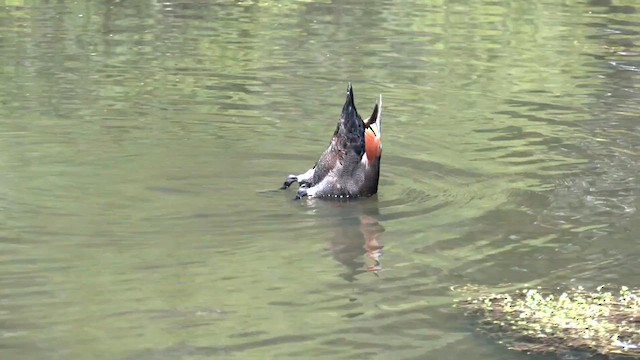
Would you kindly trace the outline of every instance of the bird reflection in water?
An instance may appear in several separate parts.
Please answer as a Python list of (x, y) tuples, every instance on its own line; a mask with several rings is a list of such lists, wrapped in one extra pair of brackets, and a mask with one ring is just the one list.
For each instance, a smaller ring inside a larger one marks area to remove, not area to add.
[(349, 282), (356, 280), (357, 275), (368, 272), (377, 276), (382, 269), (381, 259), (383, 246), (380, 240), (381, 236), (385, 229), (379, 222), (379, 211), (376, 197), (369, 199), (346, 203), (337, 202), (330, 204), (331, 210), (336, 223), (332, 224), (334, 231), (330, 244), (330, 253), (332, 257), (347, 268), (346, 272), (339, 275)]

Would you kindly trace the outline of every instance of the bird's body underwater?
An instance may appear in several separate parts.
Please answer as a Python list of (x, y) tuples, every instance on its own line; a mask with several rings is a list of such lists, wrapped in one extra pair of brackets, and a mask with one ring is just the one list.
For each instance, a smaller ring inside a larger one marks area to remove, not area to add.
[(367, 197), (377, 193), (379, 177), (382, 147), (381, 140), (381, 128), (382, 96), (374, 107), (372, 115), (364, 121), (357, 112), (354, 102), (353, 89), (349, 82), (346, 99), (343, 109), (331, 142), (314, 166), (303, 174), (297, 175), (289, 175), (283, 185), (284, 190), (296, 181), (301, 183), (295, 198), (309, 197), (328, 198), (350, 198)]

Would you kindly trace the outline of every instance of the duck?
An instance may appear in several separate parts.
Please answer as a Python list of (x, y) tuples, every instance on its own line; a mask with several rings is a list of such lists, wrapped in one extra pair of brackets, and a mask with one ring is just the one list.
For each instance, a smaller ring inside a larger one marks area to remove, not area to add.
[(296, 182), (300, 183), (295, 199), (310, 198), (325, 198), (353, 199), (375, 195), (378, 191), (381, 158), (382, 152), (381, 131), (382, 109), (382, 94), (374, 106), (372, 113), (368, 118), (363, 120), (356, 110), (352, 85), (349, 81), (345, 102), (332, 138), (329, 145), (312, 168), (301, 174), (288, 176), (280, 189), (286, 189)]

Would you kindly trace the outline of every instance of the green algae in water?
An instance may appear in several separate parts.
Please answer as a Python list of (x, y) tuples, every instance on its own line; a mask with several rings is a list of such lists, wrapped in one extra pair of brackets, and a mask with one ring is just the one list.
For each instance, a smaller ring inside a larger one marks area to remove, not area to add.
[(474, 286), (466, 286), (457, 290), (469, 297), (456, 301), (456, 306), (467, 310), (466, 314), (478, 320), (478, 328), (483, 332), (516, 350), (541, 353), (568, 350), (577, 350), (606, 355), (620, 355), (640, 358), (640, 289), (630, 289), (624, 286), (618, 289), (599, 287), (594, 291), (588, 291), (581, 287), (571, 289), (566, 291), (539, 288), (521, 289), (503, 293), (493, 293)]

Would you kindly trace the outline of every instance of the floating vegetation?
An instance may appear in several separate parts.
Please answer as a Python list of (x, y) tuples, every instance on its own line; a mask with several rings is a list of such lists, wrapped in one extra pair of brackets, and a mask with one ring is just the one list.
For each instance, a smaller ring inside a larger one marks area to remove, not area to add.
[(640, 289), (631, 289), (624, 287), (617, 289), (608, 289), (602, 286), (593, 291), (587, 291), (581, 287), (565, 291), (536, 288), (510, 291), (505, 293), (492, 293), (474, 286), (467, 286), (457, 290), (470, 297), (457, 301), (456, 306), (466, 309), (468, 315), (477, 318), (479, 329), (515, 350), (541, 353), (568, 350), (577, 350), (606, 355), (620, 355), (640, 358)]

